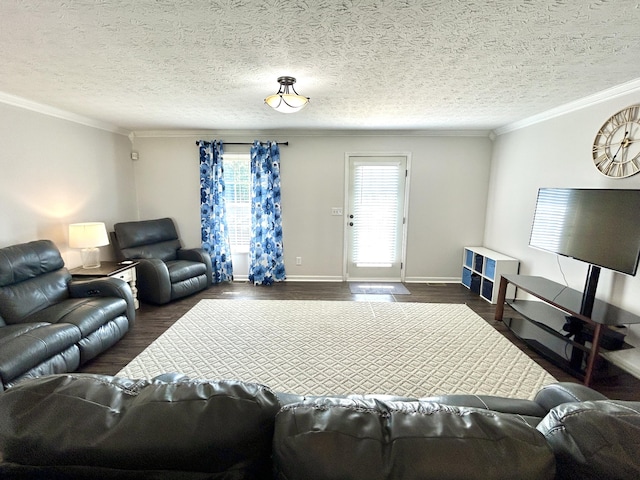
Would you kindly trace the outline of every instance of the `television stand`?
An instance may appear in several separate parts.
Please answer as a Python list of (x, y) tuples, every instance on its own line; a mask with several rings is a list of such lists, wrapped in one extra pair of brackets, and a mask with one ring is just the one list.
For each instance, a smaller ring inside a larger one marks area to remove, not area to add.
[[(495, 314), (495, 319), (503, 322), (519, 337), (532, 348), (576, 377), (582, 378), (585, 385), (590, 385), (593, 377), (597, 358), (600, 354), (604, 332), (615, 326), (640, 323), (640, 317), (595, 298), (589, 315), (584, 314), (583, 293), (542, 277), (519, 275), (504, 275), (501, 277)], [(503, 319), (507, 285), (513, 285), (535, 297), (541, 301), (512, 300), (507, 302), (523, 319)], [(567, 315), (571, 318), (572, 322), (581, 321), (585, 323), (591, 339), (585, 336), (584, 328), (572, 339), (567, 337), (563, 327), (567, 322)], [(561, 354), (571, 348), (571, 359)], [(582, 367), (585, 354), (587, 356), (586, 368)]]

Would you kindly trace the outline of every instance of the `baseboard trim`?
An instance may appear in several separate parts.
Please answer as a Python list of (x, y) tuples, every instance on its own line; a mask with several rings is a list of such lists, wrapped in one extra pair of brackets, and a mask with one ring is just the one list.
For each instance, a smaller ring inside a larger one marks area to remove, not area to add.
[[(287, 275), (286, 281), (293, 282), (338, 282), (359, 281), (373, 281), (375, 280), (359, 279), (351, 279), (345, 280), (340, 276), (318, 276), (310, 275), (306, 276), (302, 275)], [(403, 283), (461, 283), (461, 277), (406, 277)], [(242, 276), (234, 275), (234, 282), (249, 282), (248, 276)]]
[(343, 278), (340, 276), (314, 276), (292, 275), (287, 275), (287, 281), (300, 282), (342, 282)]
[(461, 277), (406, 277), (404, 281), (406, 283), (461, 283)]

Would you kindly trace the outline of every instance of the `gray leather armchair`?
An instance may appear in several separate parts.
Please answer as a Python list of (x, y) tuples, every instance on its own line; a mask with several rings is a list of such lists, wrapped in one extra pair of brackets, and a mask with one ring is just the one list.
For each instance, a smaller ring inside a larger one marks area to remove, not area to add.
[(137, 272), (138, 297), (145, 302), (159, 305), (207, 289), (212, 283), (212, 265), (210, 255), (201, 248), (183, 249), (173, 221), (169, 218), (116, 223), (112, 235), (112, 244), (118, 258), (122, 260), (129, 259), (138, 261)]
[(66, 268), (58, 250), (52, 242), (47, 239), (0, 248), (0, 391), (28, 378), (57, 373), (71, 372), (117, 342), (132, 327), (135, 320), (135, 310), (133, 296), (129, 285), (124, 281), (114, 278), (74, 281)]

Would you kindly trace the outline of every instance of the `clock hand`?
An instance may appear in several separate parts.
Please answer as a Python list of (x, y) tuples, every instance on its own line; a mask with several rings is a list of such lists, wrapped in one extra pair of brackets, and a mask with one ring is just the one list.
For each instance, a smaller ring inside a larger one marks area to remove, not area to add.
[(618, 149), (612, 158), (612, 161), (616, 162), (616, 158), (623, 146), (624, 145), (626, 146), (627, 143), (626, 140), (629, 133), (629, 131), (626, 131), (624, 136), (622, 140)]

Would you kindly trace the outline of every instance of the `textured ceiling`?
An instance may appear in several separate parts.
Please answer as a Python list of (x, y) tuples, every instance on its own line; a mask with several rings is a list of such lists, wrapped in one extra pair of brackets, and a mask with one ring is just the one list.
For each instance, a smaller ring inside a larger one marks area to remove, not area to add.
[[(613, 87), (640, 78), (640, 1), (628, 0), (102, 0), (0, 0), (0, 92), (131, 130), (188, 129), (494, 129)], [(298, 92), (312, 98), (309, 106), (297, 114), (279, 114), (262, 103), (264, 98), (278, 89), (277, 76), (294, 75)]]

